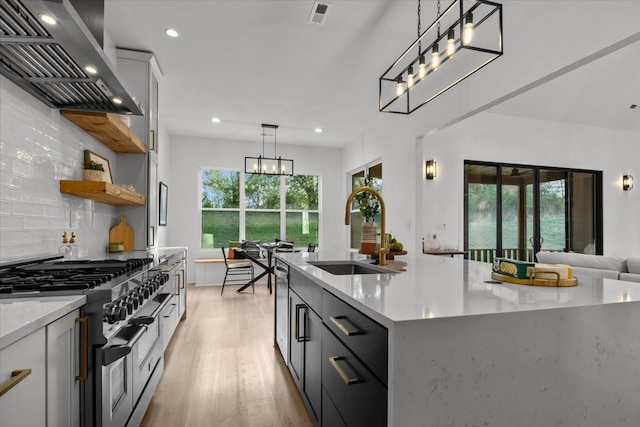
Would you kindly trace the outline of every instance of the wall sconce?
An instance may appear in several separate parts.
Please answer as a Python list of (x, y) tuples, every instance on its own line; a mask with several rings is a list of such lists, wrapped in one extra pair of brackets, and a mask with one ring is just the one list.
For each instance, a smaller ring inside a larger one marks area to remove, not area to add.
[(430, 180), (435, 179), (433, 178), (437, 176), (437, 162), (432, 159), (426, 161), (425, 176), (426, 179)]
[(624, 191), (628, 191), (632, 189), (633, 189), (633, 176), (629, 175), (623, 175), (622, 183), (622, 187)]

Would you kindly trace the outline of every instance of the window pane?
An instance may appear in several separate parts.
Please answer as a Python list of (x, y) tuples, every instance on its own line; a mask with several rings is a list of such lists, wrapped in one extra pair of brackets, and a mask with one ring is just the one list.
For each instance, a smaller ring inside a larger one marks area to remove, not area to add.
[(305, 210), (318, 210), (318, 177), (310, 175), (297, 175), (293, 176), (287, 177), (286, 182), (286, 209)]
[(239, 172), (211, 170), (202, 170), (202, 191), (201, 200), (203, 208), (239, 208)]
[(293, 241), (295, 246), (299, 247), (306, 246), (310, 243), (318, 244), (318, 231), (319, 217), (318, 213), (308, 212), (286, 212), (286, 241)]
[(229, 241), (239, 241), (239, 212), (235, 211), (202, 211), (202, 248), (214, 248), (222, 245), (227, 247)]
[(254, 174), (245, 174), (245, 203), (247, 209), (280, 209), (280, 177)]
[(280, 212), (246, 212), (246, 240), (259, 240), (265, 242), (274, 242), (280, 235)]

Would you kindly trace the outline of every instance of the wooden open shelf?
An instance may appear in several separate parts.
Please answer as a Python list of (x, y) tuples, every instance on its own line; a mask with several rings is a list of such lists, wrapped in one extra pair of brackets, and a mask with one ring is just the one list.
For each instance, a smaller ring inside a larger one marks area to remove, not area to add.
[(60, 180), (60, 192), (92, 200), (103, 203), (120, 206), (131, 205), (139, 205), (144, 206), (146, 203), (146, 198), (138, 193), (130, 191), (106, 182), (86, 181)]
[(109, 113), (90, 112), (86, 112), (66, 110), (61, 110), (61, 114), (68, 119), (108, 147), (117, 153), (132, 153), (143, 154), (147, 152), (145, 144), (127, 126), (117, 115)]

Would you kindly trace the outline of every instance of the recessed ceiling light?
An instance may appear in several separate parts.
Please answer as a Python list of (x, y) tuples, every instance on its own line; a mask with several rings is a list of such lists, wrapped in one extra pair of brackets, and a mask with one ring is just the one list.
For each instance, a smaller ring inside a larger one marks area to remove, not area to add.
[(50, 15), (42, 13), (43, 14), (39, 14), (40, 19), (45, 23), (51, 25), (57, 25), (58, 23), (58, 21)]
[(118, 105), (122, 104), (122, 99), (118, 97), (113, 97), (115, 98), (112, 98), (113, 103)]
[(219, 123), (222, 121), (219, 118), (215, 117), (210, 120), (214, 123)]
[(316, 128), (314, 131), (317, 133), (321, 133), (324, 131), (320, 128)]
[(98, 71), (97, 70), (93, 65), (86, 65), (84, 68), (85, 71), (89, 74), (93, 75), (97, 74)]
[(169, 28), (165, 30), (165, 33), (169, 36), (174, 38), (179, 36), (179, 34), (175, 29)]

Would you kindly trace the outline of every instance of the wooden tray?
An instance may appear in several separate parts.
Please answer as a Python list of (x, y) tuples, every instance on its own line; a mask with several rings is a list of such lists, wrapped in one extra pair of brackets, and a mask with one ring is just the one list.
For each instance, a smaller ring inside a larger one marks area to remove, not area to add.
[(575, 277), (568, 279), (555, 279), (557, 280), (549, 279), (535, 278), (535, 272), (551, 274), (552, 273), (559, 277), (558, 273), (556, 272), (545, 270), (535, 270), (534, 268), (533, 276), (525, 279), (517, 278), (512, 277), (493, 272), (491, 275), (492, 279), (515, 284), (535, 286), (558, 287), (570, 287), (578, 285), (578, 281)]

